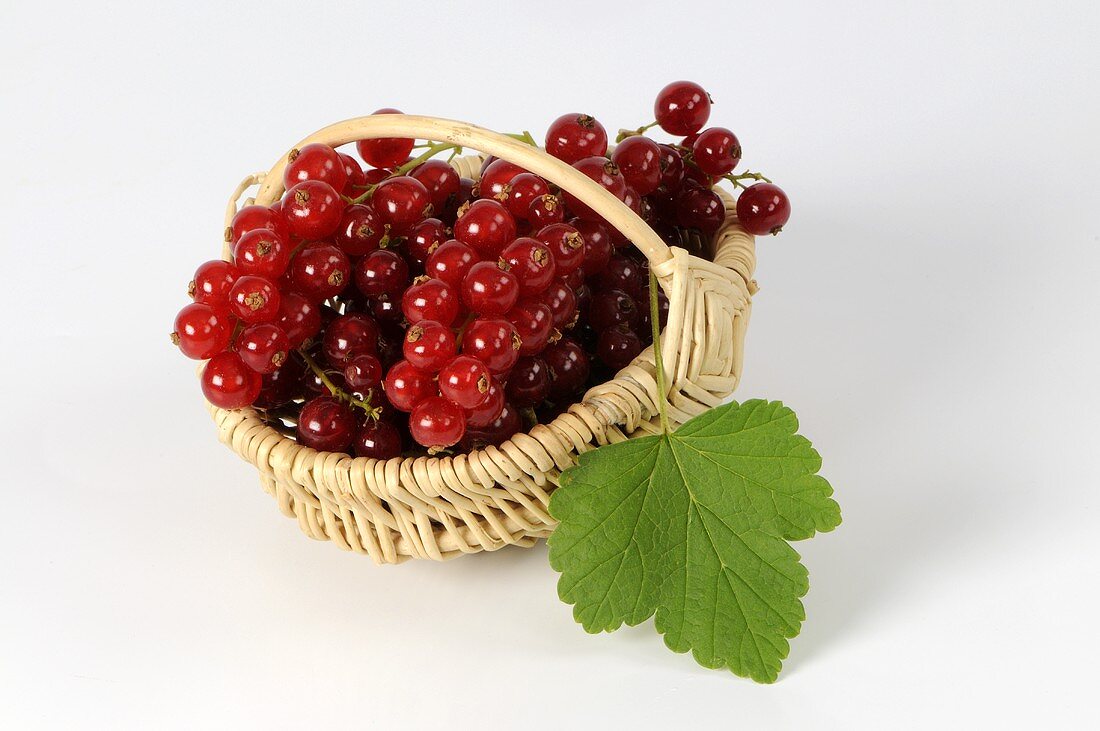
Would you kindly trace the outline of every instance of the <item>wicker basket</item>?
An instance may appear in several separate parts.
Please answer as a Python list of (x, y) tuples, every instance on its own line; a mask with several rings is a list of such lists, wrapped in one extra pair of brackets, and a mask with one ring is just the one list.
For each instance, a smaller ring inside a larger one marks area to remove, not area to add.
[[(652, 346), (608, 382), (590, 389), (579, 402), (549, 423), (516, 435), (502, 445), (455, 456), (400, 458), (383, 461), (315, 451), (281, 434), (252, 409), (228, 411), (210, 406), (221, 440), (258, 469), (264, 489), (275, 497), (283, 514), (297, 519), (301, 530), (314, 539), (329, 539), (343, 549), (368, 554), (376, 563), (398, 563), (410, 557), (440, 560), (511, 545), (528, 546), (551, 533), (555, 524), (546, 507), (561, 472), (574, 464), (578, 454), (596, 446), (658, 431), (655, 421), (657, 386)], [(446, 142), (508, 160), (567, 190), (600, 214), (645, 254), (670, 303), (668, 323), (661, 337), (669, 419), (678, 424), (721, 402), (734, 391), (741, 374), (744, 340), (756, 286), (754, 239), (736, 223), (733, 200), (722, 191), (727, 212), (710, 260), (689, 256), (685, 250), (668, 246), (638, 215), (592, 180), (538, 148), (497, 133), (465, 123), (412, 115), (376, 115), (335, 123), (300, 141), (295, 148), (316, 142), (336, 146), (360, 139), (400, 137)], [(231, 219), (247, 189), (260, 185), (254, 202), (268, 206), (281, 196), (283, 172), (289, 158), (285, 154), (268, 173), (249, 176), (234, 193), (226, 215)], [(451, 162), (461, 175), (476, 179), (482, 158), (468, 155)]]

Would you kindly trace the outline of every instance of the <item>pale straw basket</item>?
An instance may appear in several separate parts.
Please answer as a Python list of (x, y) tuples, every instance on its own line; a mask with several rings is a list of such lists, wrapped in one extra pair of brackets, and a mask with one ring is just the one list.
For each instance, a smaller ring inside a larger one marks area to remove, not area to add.
[[(581, 400), (548, 424), (540, 424), (500, 445), (456, 456), (397, 458), (385, 461), (317, 451), (300, 445), (268, 424), (254, 409), (226, 410), (210, 406), (221, 440), (259, 470), (262, 486), (309, 537), (333, 541), (340, 548), (369, 555), (376, 563), (398, 563), (412, 557), (440, 560), (511, 545), (530, 546), (553, 531), (555, 524), (546, 507), (562, 471), (575, 464), (578, 454), (598, 446), (658, 431), (656, 401), (658, 390), (652, 346), (609, 381), (590, 389)], [(754, 239), (737, 224), (733, 199), (722, 190), (727, 216), (715, 239), (711, 260), (696, 257), (677, 247), (669, 247), (638, 215), (592, 180), (536, 147), (471, 124), (421, 116), (376, 114), (333, 124), (300, 141), (292, 150), (313, 142), (336, 146), (362, 139), (401, 137), (451, 143), (512, 162), (568, 191), (596, 211), (644, 253), (670, 303), (668, 321), (661, 338), (669, 420), (677, 424), (721, 403), (735, 390), (742, 372), (744, 341), (756, 287)], [(269, 206), (282, 195), (287, 153), (266, 174), (249, 175), (235, 191), (227, 211), (227, 225), (248, 188), (259, 185), (254, 202)], [(477, 179), (482, 158), (471, 154), (451, 161), (462, 176)]]

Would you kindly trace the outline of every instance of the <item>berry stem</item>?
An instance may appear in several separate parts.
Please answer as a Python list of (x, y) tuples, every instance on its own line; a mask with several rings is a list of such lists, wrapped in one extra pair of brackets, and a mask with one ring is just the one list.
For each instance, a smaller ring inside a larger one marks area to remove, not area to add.
[(658, 392), (656, 400), (660, 417), (661, 426), (664, 433), (669, 435), (672, 431), (667, 414), (665, 374), (660, 336), (659, 301), (658, 302), (659, 285), (655, 274), (651, 269), (649, 273), (649, 303), (655, 366)]
[(629, 137), (643, 135), (648, 130), (656, 126), (659, 123), (655, 121), (633, 130), (621, 129), (617, 135), (615, 140), (617, 143), (622, 141)]
[(335, 385), (325, 372), (304, 349), (299, 349), (298, 353), (309, 368), (318, 377), (333, 396), (365, 411), (367, 415), (376, 420), (379, 418), (381, 409), (359, 399)]
[(772, 183), (772, 181), (761, 173), (757, 172), (746, 172), (738, 174), (728, 173), (722, 177), (732, 183), (736, 188), (744, 188), (748, 187), (741, 182), (741, 180), (747, 180), (762, 181), (768, 183)]
[[(451, 150), (455, 155), (462, 151), (461, 147), (452, 143), (435, 143), (428, 146), (424, 152), (394, 169), (387, 179), (404, 175), (441, 152)], [(364, 193), (354, 199), (349, 200), (353, 204), (359, 204), (370, 198), (378, 184), (377, 183), (368, 187)]]

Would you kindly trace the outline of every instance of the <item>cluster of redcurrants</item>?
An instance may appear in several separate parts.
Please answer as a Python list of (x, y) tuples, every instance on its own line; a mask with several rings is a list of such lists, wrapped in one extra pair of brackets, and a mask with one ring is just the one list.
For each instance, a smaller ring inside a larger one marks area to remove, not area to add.
[[(247, 205), (237, 213), (226, 233), (233, 260), (201, 264), (189, 288), (193, 301), (178, 314), (172, 339), (189, 358), (208, 359), (200, 379), (207, 401), (226, 410), (255, 405), (277, 421), (295, 423), (298, 441), (312, 448), (378, 458), (398, 457), (411, 440), (433, 452), (457, 445), (466, 450), (502, 442), (533, 421), (546, 421), (571, 404), (586, 386), (628, 365), (652, 339), (648, 263), (617, 230), (568, 192), (505, 160), (486, 159), (478, 183), (461, 177), (446, 161), (431, 158), (454, 145), (417, 145), (414, 139), (386, 138), (356, 142), (367, 171), (352, 156), (315, 143), (292, 152), (284, 173), (285, 195), (272, 206)], [(723, 201), (711, 188), (723, 176), (743, 188), (736, 208), (742, 225), (752, 233), (776, 233), (790, 214), (786, 196), (769, 182), (740, 186), (741, 178), (763, 179), (755, 173), (732, 176), (741, 154), (737, 138), (723, 128), (702, 129), (710, 115), (710, 98), (696, 83), (674, 82), (661, 91), (655, 104), (656, 122), (668, 133), (687, 136), (677, 145), (658, 144), (637, 132), (627, 132), (610, 154), (607, 133), (599, 122), (585, 114), (565, 114), (550, 125), (544, 149), (608, 189), (669, 240), (679, 244), (687, 230), (711, 237), (725, 218)], [(659, 290), (655, 295), (662, 326), (669, 305)], [(417, 146), (426, 152), (410, 160)]]

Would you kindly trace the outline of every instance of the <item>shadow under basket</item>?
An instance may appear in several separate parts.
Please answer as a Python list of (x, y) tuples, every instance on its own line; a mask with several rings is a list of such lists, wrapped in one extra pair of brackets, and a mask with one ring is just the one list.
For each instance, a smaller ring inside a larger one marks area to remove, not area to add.
[[(497, 550), (507, 545), (530, 546), (553, 531), (555, 524), (546, 507), (562, 472), (575, 464), (579, 454), (595, 447), (658, 431), (656, 398), (658, 390), (652, 345), (611, 380), (589, 389), (580, 401), (550, 422), (520, 433), (498, 446), (452, 456), (421, 456), (379, 460), (318, 451), (301, 445), (272, 426), (255, 409), (225, 410), (210, 406), (221, 440), (258, 469), (262, 486), (310, 538), (333, 541), (340, 548), (369, 555), (376, 563), (398, 563), (410, 558), (447, 559), (463, 554)], [(337, 146), (361, 139), (404, 137), (451, 143), (512, 162), (567, 190), (602, 216), (643, 252), (669, 301), (668, 322), (660, 338), (668, 391), (665, 395), (670, 420), (677, 425), (722, 402), (736, 389), (742, 370), (743, 347), (756, 286), (754, 238), (737, 224), (733, 198), (720, 189), (727, 215), (714, 240), (712, 261), (696, 257), (677, 247), (669, 247), (638, 215), (592, 180), (538, 148), (497, 133), (465, 123), (412, 115), (375, 115), (336, 123), (300, 141), (292, 150), (314, 142)], [(230, 220), (248, 189), (259, 185), (254, 202), (267, 206), (280, 198), (288, 151), (269, 172), (248, 176), (234, 193), (226, 214)], [(482, 158), (472, 154), (450, 162), (462, 176), (477, 179)]]

